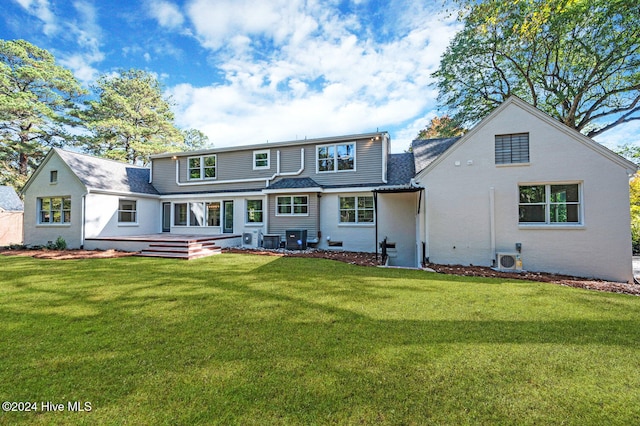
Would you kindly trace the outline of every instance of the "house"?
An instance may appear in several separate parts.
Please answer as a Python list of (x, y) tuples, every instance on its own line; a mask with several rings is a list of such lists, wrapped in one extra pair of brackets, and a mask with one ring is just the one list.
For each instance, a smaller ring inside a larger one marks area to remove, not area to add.
[(413, 146), (416, 162), (416, 183), (425, 188), (419, 234), (426, 247), (425, 255), (431, 262), (445, 264), (500, 265), (501, 255), (506, 254), (507, 267), (514, 263), (526, 270), (558, 273), (632, 283), (632, 259), (630, 234), (629, 179), (637, 169), (635, 165), (578, 132), (567, 127), (518, 98), (512, 96), (461, 138), (435, 141), (416, 141)]
[(562, 273), (620, 281), (632, 281), (628, 180), (636, 166), (575, 131), (559, 123), (516, 97), (510, 98), (462, 137), (413, 142), (411, 153), (390, 154), (389, 134), (381, 132), (154, 155), (148, 169), (56, 149), (51, 151), (25, 187), (25, 243), (42, 244), (62, 236), (70, 247), (136, 249), (152, 255), (169, 254), (179, 244), (200, 249), (232, 245), (299, 248), (310, 246), (329, 250), (386, 251), (391, 265), (416, 267), (425, 262), (480, 265)]
[(65, 240), (69, 248), (79, 248), (85, 245), (86, 238), (110, 235), (135, 235), (159, 232), (158, 201), (159, 194), (155, 188), (149, 184), (149, 169), (59, 149), (53, 148), (25, 185), (23, 192), (25, 202), (24, 241), (26, 245), (46, 245), (61, 237)]
[(0, 186), (0, 247), (9, 245), (22, 243), (23, 217), (23, 204), (14, 189), (9, 186)]

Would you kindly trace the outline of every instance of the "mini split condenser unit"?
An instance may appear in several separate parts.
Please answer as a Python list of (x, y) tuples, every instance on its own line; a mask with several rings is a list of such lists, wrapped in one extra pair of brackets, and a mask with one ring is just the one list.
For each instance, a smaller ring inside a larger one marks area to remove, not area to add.
[(522, 261), (520, 253), (497, 253), (497, 269), (505, 271), (522, 271)]

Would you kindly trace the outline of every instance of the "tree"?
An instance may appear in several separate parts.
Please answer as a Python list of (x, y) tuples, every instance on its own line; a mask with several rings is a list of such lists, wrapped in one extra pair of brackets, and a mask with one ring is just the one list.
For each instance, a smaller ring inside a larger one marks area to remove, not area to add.
[(444, 115), (440, 117), (437, 116), (432, 119), (425, 129), (420, 130), (416, 139), (422, 139), (445, 138), (462, 136), (466, 131), (447, 115)]
[(115, 76), (104, 75), (99, 78), (93, 90), (97, 99), (88, 102), (85, 109), (77, 112), (77, 116), (82, 119), (91, 134), (79, 138), (85, 150), (95, 155), (132, 163), (148, 163), (150, 155), (182, 148), (184, 143), (184, 135), (174, 126), (174, 115), (170, 108), (170, 102), (162, 96), (162, 87), (156, 78), (148, 72), (132, 69), (122, 70)]
[(201, 131), (196, 129), (188, 129), (182, 131), (182, 133), (184, 140), (185, 149), (190, 151), (195, 150), (203, 149), (212, 147), (213, 144), (210, 143), (208, 136)]
[(439, 69), (434, 73), (439, 91), (439, 101), (448, 108), (455, 120), (468, 126), (477, 121), (512, 94), (529, 102), (565, 124), (590, 136), (594, 136), (623, 123), (640, 119), (640, 3), (636, 0), (515, 0), (507, 2), (500, 0), (459, 0), (468, 10), (463, 15), (464, 27), (453, 39), (443, 55)]
[(68, 128), (74, 123), (69, 113), (79, 98), (85, 93), (70, 71), (56, 64), (52, 54), (23, 40), (0, 40), (0, 183), (12, 185), (18, 189), (25, 183), (28, 176), (40, 162), (50, 147), (63, 145), (65, 140), (69, 139)]

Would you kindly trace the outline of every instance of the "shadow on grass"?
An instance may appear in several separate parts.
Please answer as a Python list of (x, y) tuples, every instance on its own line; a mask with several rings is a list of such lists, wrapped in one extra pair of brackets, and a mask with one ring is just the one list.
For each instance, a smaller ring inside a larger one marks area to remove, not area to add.
[[(231, 412), (236, 421), (252, 414), (256, 406), (268, 413), (303, 422), (333, 412), (348, 411), (356, 405), (364, 411), (370, 402), (384, 406), (416, 405), (402, 401), (409, 397), (403, 383), (424, 380), (409, 356), (414, 351), (427, 358), (451, 346), (473, 347), (519, 345), (525, 350), (543, 345), (556, 345), (601, 348), (606, 346), (637, 350), (640, 339), (640, 320), (638, 304), (607, 305), (606, 299), (596, 298), (590, 310), (609, 309), (608, 318), (562, 318), (563, 301), (557, 302), (558, 316), (540, 316), (534, 319), (440, 319), (453, 304), (465, 304), (465, 297), (476, 297), (468, 308), (459, 308), (465, 316), (473, 317), (476, 310), (508, 310), (519, 296), (500, 292), (501, 306), (483, 305), (484, 290), (498, 291), (501, 287), (475, 280), (471, 290), (461, 285), (470, 281), (461, 277), (443, 284), (429, 280), (421, 272), (354, 267), (329, 261), (290, 259), (243, 259), (221, 256), (194, 263), (130, 258), (57, 264), (31, 259), (0, 263), (6, 280), (0, 289), (0, 327), (6, 343), (0, 357), (0, 397), (11, 400), (89, 400), (106, 415), (140, 416), (140, 406), (146, 409), (139, 421), (202, 421), (201, 413), (222, 419)], [(426, 308), (419, 318), (401, 319), (390, 307), (419, 303)], [(388, 350), (403, 353), (404, 363), (380, 356)], [(179, 400), (200, 402), (193, 407), (177, 411)], [(442, 307), (433, 312), (427, 308), (437, 298)], [(392, 378), (394, 382), (380, 383), (382, 377)], [(511, 369), (507, 359), (503, 369)]]

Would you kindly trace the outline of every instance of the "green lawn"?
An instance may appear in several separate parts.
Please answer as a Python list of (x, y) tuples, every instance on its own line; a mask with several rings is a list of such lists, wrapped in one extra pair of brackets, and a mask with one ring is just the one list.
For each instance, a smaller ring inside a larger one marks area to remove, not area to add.
[[(455, 277), (412, 271), (360, 267), (326, 260), (226, 254), (188, 262), (164, 259), (134, 258), (56, 261), (0, 256), (0, 401), (35, 402), (38, 412), (0, 412), (0, 424), (209, 424), (453, 424), (518, 424), (623, 425), (640, 424), (640, 298), (529, 282)], [(91, 412), (68, 412), (69, 402), (90, 402)], [(64, 403), (65, 412), (44, 412), (42, 402)]]

